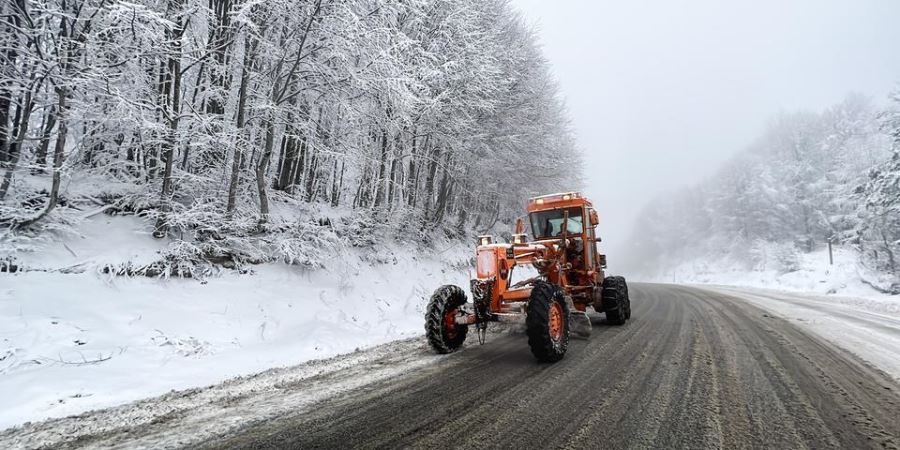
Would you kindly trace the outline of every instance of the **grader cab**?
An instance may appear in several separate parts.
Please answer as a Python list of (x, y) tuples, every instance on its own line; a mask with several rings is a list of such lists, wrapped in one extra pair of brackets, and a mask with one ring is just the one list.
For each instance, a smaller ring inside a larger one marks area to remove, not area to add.
[[(570, 333), (583, 336), (590, 335), (591, 324), (586, 312), (589, 307), (605, 314), (607, 323), (620, 326), (630, 318), (631, 308), (625, 278), (605, 276), (606, 256), (597, 252), (597, 235), (598, 215), (589, 200), (576, 192), (538, 196), (528, 201), (527, 212), (533, 240), (528, 240), (523, 219), (518, 219), (511, 243), (494, 243), (492, 236), (479, 236), (475, 256), (475, 276), (470, 282), (471, 304), (462, 288), (452, 285), (441, 286), (432, 295), (426, 311), (426, 336), (432, 348), (439, 353), (449, 353), (458, 349), (466, 339), (469, 327), (474, 326), (480, 343), (484, 343), (486, 327), (489, 322), (517, 322), (524, 318), (529, 345), (533, 354), (539, 361), (554, 362), (562, 359), (567, 350)], [(520, 272), (532, 272), (531, 277), (513, 277)]]

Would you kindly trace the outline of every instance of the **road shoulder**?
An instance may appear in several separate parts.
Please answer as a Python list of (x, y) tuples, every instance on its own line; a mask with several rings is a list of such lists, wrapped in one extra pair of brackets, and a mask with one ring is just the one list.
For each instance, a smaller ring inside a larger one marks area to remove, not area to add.
[(900, 381), (900, 302), (875, 302), (868, 299), (799, 294), (756, 288), (697, 285), (698, 288), (739, 298), (790, 322), (853, 354), (871, 366), (886, 373), (896, 381)]

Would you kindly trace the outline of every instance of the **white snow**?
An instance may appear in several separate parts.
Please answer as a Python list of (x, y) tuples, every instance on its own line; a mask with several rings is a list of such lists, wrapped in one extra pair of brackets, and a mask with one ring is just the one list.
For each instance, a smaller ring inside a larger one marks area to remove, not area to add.
[(871, 280), (878, 277), (859, 266), (859, 253), (851, 248), (835, 246), (833, 252), (834, 263), (830, 265), (827, 247), (808, 253), (798, 253), (792, 256), (795, 260), (790, 263), (793, 267), (786, 269), (783, 263), (775, 261), (769, 261), (760, 265), (754, 270), (748, 270), (746, 261), (737, 261), (726, 258), (712, 261), (695, 260), (684, 263), (647, 280), (676, 283), (724, 285), (776, 289), (792, 292), (810, 293), (830, 295), (835, 294), (867, 299), (873, 302), (887, 302), (889, 308), (898, 308), (900, 297), (883, 294), (877, 291), (863, 281), (865, 279)]
[(863, 281), (876, 279), (876, 275), (868, 272), (858, 264), (859, 254), (851, 248), (835, 247), (833, 253), (834, 263), (830, 265), (827, 247), (810, 253), (799, 253), (790, 257), (788, 262), (770, 256), (755, 270), (748, 270), (745, 262), (722, 259), (715, 262), (694, 261), (680, 265), (665, 276), (655, 277), (654, 281), (691, 284), (737, 296), (815, 333), (836, 345), (849, 351), (900, 381), (900, 297), (880, 293)]
[[(272, 369), (252, 376), (235, 378), (206, 388), (176, 391), (160, 396), (67, 418), (35, 423), (0, 431), (0, 448), (50, 448), (61, 447), (89, 436), (88, 448), (122, 448), (135, 449), (187, 448), (252, 424), (303, 412), (325, 398), (366, 385), (392, 379), (398, 376), (445, 360), (450, 355), (435, 355), (420, 336), (386, 344), (362, 351), (322, 360), (316, 360), (287, 368)], [(141, 432), (135, 435), (121, 430), (140, 428)]]
[[(0, 429), (30, 421), (65, 416), (156, 395), (172, 390), (208, 385), (237, 376), (344, 353), (423, 333), (425, 299), (440, 284), (452, 283), (466, 286), (468, 273), (459, 269), (471, 250), (457, 246), (425, 259), (417, 249), (395, 247), (391, 263), (373, 266), (352, 249), (330, 261), (327, 269), (311, 271), (292, 266), (271, 264), (253, 267), (253, 275), (228, 271), (206, 280), (113, 277), (90, 270), (84, 273), (26, 272), (0, 275)], [(80, 229), (84, 237), (55, 242), (33, 255), (16, 255), (30, 267), (95, 267), (123, 261), (148, 260), (162, 244), (137, 230), (149, 229), (139, 218), (98, 216), (87, 221)]]

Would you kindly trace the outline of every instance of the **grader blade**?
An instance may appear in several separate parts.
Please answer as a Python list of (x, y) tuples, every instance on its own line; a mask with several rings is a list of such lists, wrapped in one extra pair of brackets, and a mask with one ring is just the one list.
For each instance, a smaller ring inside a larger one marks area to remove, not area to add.
[(569, 317), (570, 333), (571, 337), (579, 339), (586, 339), (590, 337), (592, 329), (592, 325), (587, 313), (580, 311), (572, 310)]

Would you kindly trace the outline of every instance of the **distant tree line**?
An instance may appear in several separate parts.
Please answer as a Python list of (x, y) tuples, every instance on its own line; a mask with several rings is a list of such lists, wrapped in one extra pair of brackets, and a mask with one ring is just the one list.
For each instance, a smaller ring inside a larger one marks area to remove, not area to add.
[(517, 213), (528, 195), (578, 186), (581, 174), (579, 156), (557, 88), (532, 32), (504, 0), (7, 0), (0, 8), (0, 227), (15, 230), (35, 229), (63, 218), (85, 196), (153, 217), (155, 236), (194, 233), (262, 232), (288, 221), (289, 212), (301, 203), (324, 205), (421, 232), (437, 228), (484, 230)]
[(894, 95), (887, 111), (874, 106), (870, 100), (860, 95), (851, 95), (844, 101), (820, 113), (802, 112), (782, 115), (773, 120), (765, 133), (752, 145), (733, 159), (714, 176), (696, 185), (657, 199), (643, 210), (636, 225), (629, 257), (635, 270), (647, 273), (666, 272), (679, 263), (694, 260), (718, 261), (725, 259), (745, 262), (747, 269), (759, 268), (774, 259), (786, 271), (792, 270), (797, 252), (811, 252), (831, 242), (850, 245), (859, 249), (863, 267), (888, 276), (876, 283), (885, 290), (900, 290), (900, 111), (900, 95)]

